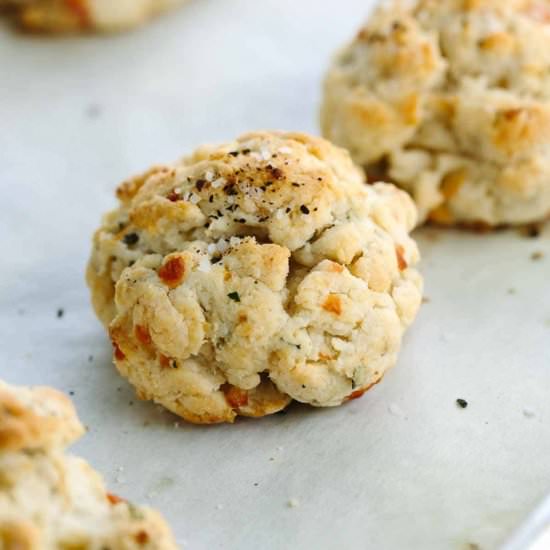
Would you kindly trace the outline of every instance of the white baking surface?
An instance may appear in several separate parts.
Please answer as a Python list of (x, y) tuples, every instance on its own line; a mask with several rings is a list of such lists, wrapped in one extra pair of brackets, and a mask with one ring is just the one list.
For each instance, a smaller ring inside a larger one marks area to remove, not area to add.
[[(493, 549), (509, 535), (550, 488), (550, 229), (539, 239), (526, 239), (514, 231), (482, 236), (426, 229), (419, 233), (428, 300), (406, 338), (398, 366), (367, 396), (337, 409), (323, 410), (295, 407), (287, 414), (260, 420), (240, 420), (233, 426), (198, 427), (187, 425), (149, 403), (140, 403), (110, 364), (110, 345), (89, 306), (83, 275), (91, 235), (102, 212), (114, 205), (113, 188), (125, 177), (158, 162), (173, 160), (202, 142), (226, 140), (248, 129), (280, 128), (316, 131), (321, 78), (331, 51), (354, 31), (370, 6), (366, 0), (196, 0), (182, 10), (134, 33), (110, 37), (43, 39), (16, 36), (5, 28), (0, 29), (0, 376), (14, 383), (49, 384), (71, 392), (89, 432), (74, 448), (102, 472), (114, 492), (161, 509), (188, 550), (225, 549)], [(456, 398), (468, 399), (468, 409), (457, 408)], [(547, 256), (534, 262), (530, 255), (540, 249)]]
[(510, 538), (501, 550), (548, 550), (550, 547), (550, 494), (532, 513)]

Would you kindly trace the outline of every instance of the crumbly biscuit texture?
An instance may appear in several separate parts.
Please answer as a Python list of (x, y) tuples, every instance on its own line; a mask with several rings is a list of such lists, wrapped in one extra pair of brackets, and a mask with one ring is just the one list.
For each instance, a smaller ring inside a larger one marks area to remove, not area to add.
[(347, 153), (323, 140), (298, 133), (258, 132), (221, 146), (203, 147), (173, 166), (154, 168), (118, 188), (119, 208), (106, 215), (96, 235), (87, 275), (96, 312), (111, 334), (117, 368), (136, 388), (140, 397), (156, 401), (189, 421), (200, 423), (232, 422), (236, 415), (261, 416), (281, 410), (293, 399), (318, 406), (335, 406), (369, 388), (394, 364), (404, 329), (412, 322), (420, 303), (421, 278), (414, 267), (420, 257), (409, 232), (416, 222), (416, 209), (407, 194), (388, 184), (364, 185), (362, 172), (354, 166)]
[(16, 390), (0, 380), (0, 452), (11, 451), (20, 451), (24, 449), (47, 449), (66, 446), (82, 435), (83, 428), (78, 419), (71, 401), (64, 395), (48, 387), (22, 388)]
[(60, 33), (67, 32), (77, 32), (93, 30), (98, 31), (118, 31), (141, 25), (149, 19), (166, 10), (178, 6), (187, 0), (0, 0), (0, 8), (5, 7), (12, 11), (21, 27), (27, 31)]
[(393, 0), (380, 5), (352, 42), (337, 54), (326, 77), (321, 119), (324, 134), (333, 141), (348, 148), (355, 160), (376, 176), (384, 175), (410, 192), (419, 208), (420, 220), (428, 219), (445, 224), (479, 224), (487, 226), (533, 222), (550, 216), (550, 0)]
[(82, 459), (65, 454), (64, 448), (84, 431), (67, 396), (49, 388), (34, 388), (16, 387), (0, 382), (0, 550), (108, 549), (113, 550), (175, 550), (176, 546), (168, 527), (158, 513), (147, 508), (137, 507), (107, 492), (99, 475)]

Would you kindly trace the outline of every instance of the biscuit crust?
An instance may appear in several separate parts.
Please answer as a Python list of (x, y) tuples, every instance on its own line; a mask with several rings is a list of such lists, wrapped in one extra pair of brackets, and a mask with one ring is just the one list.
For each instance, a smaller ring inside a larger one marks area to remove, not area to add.
[(87, 276), (96, 313), (110, 333), (117, 369), (135, 386), (140, 398), (153, 400), (193, 423), (232, 422), (237, 415), (262, 416), (284, 409), (292, 399), (318, 406), (336, 406), (349, 399), (354, 392), (375, 383), (395, 362), (404, 329), (413, 321), (421, 300), (421, 278), (414, 267), (420, 256), (409, 232), (416, 222), (416, 209), (407, 194), (388, 184), (364, 185), (362, 172), (352, 164), (348, 154), (323, 140), (298, 133), (257, 132), (224, 145), (203, 147), (173, 166), (156, 167), (118, 187), (119, 208), (106, 215), (96, 234)]
[(534, 222), (550, 216), (550, 2), (546, 0), (416, 0), (408, 2), (393, 0), (379, 7), (350, 43), (336, 55), (325, 80), (321, 121), (324, 135), (338, 144), (347, 147), (356, 161), (370, 170), (378, 171), (411, 193), (418, 207), (421, 221), (428, 220), (447, 225), (456, 224), (493, 226)]

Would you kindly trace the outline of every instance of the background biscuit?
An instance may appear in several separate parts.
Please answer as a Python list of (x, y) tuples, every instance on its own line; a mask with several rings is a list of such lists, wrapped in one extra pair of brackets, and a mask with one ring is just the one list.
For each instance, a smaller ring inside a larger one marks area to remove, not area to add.
[(418, 0), (413, 2), (392, 1), (382, 4), (352, 41), (337, 54), (326, 77), (321, 117), (323, 132), (329, 139), (349, 149), (354, 159), (377, 177), (381, 174), (410, 192), (418, 206), (421, 220), (429, 219), (444, 224), (464, 223), (489, 225), (518, 224), (540, 220), (550, 215), (550, 24), (550, 8), (547, 2), (529, 0), (501, 1), (483, 0)]

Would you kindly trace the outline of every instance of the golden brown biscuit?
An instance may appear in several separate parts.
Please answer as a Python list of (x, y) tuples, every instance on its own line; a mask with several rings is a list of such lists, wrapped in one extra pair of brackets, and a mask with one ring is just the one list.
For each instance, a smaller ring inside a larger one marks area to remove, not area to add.
[(0, 548), (7, 550), (49, 550), (82, 548), (120, 550), (176, 550), (176, 545), (169, 529), (159, 514), (151, 509), (138, 507), (107, 492), (99, 475), (82, 459), (65, 454), (64, 449), (84, 432), (69, 398), (50, 388), (30, 388), (10, 386), (0, 380)]
[(404, 329), (414, 318), (421, 300), (421, 279), (414, 267), (420, 257), (409, 232), (416, 222), (415, 208), (407, 194), (388, 184), (364, 185), (362, 172), (352, 164), (348, 154), (323, 140), (298, 133), (259, 133), (245, 135), (234, 142), (215, 147), (203, 147), (176, 165), (153, 168), (144, 175), (125, 182), (118, 188), (119, 208), (106, 215), (97, 233), (87, 275), (96, 312), (111, 334), (116, 367), (136, 387), (139, 397), (156, 401), (187, 420), (199, 423), (232, 422), (236, 415), (261, 416), (283, 409), (292, 399), (318, 406), (336, 406), (375, 384), (395, 362)]
[(356, 161), (371, 171), (381, 173), (411, 193), (418, 207), (421, 220), (429, 219), (444, 224), (520, 224), (540, 220), (550, 215), (550, 0), (393, 0), (382, 5), (348, 45), (337, 54), (327, 75), (321, 119), (324, 134), (338, 144), (347, 147)]
[(13, 389), (0, 381), (0, 450), (7, 451), (19, 451), (23, 449), (62, 447), (67, 445), (82, 435), (83, 429), (77, 418), (73, 405), (67, 397), (51, 388), (41, 387), (31, 389), (19, 388), (16, 394)]
[(55, 33), (89, 31), (89, 30), (109, 32), (123, 30), (140, 25), (161, 12), (181, 4), (187, 0), (0, 0), (0, 8), (5, 7), (11, 11), (22, 28), (29, 31), (40, 32), (51, 32)]

